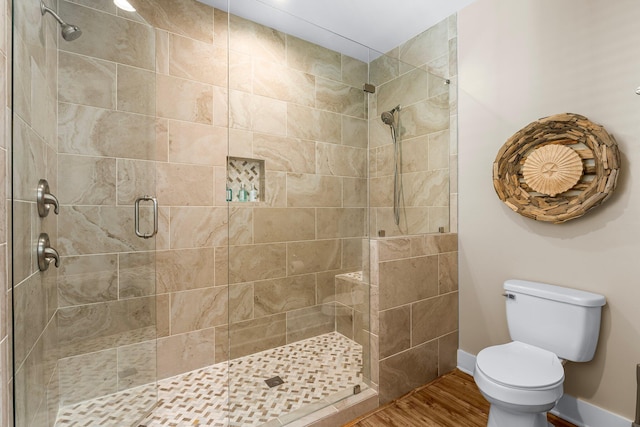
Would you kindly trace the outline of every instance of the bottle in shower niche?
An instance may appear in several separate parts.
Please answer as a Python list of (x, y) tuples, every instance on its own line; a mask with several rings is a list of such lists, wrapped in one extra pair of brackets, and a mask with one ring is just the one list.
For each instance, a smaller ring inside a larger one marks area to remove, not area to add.
[(241, 202), (246, 202), (248, 199), (248, 192), (245, 187), (245, 184), (243, 183), (238, 193), (238, 201)]
[(232, 201), (233, 193), (232, 189), (231, 189), (228, 184), (226, 187), (226, 201), (228, 202)]
[(253, 183), (252, 188), (249, 192), (249, 201), (252, 202), (256, 202), (257, 200), (257, 190), (255, 186)]

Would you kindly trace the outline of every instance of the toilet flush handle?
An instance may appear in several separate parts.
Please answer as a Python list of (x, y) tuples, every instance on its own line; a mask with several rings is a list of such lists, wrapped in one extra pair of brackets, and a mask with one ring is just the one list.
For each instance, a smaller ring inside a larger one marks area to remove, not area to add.
[(514, 300), (515, 300), (515, 294), (508, 293), (504, 293), (501, 295), (509, 299)]

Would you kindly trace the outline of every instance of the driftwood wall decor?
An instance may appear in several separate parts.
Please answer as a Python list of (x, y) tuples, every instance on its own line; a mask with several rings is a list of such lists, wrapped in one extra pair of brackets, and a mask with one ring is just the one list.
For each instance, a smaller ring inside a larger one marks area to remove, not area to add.
[(620, 155), (616, 141), (603, 127), (578, 114), (564, 113), (543, 118), (531, 123), (509, 138), (499, 151), (493, 166), (493, 182), (497, 195), (508, 207), (524, 216), (541, 221), (560, 223), (579, 217), (606, 200), (613, 192), (616, 186), (620, 165)]

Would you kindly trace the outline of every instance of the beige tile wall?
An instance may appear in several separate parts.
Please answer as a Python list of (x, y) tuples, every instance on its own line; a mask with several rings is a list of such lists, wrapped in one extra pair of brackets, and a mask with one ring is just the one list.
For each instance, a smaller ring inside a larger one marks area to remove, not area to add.
[[(361, 87), (368, 77), (366, 64), (286, 34), (231, 15), (229, 31), (230, 63), (229, 154), (264, 160), (266, 173), (266, 201), (252, 204), (232, 203), (234, 208), (248, 213), (230, 216), (230, 230), (245, 230), (246, 238), (232, 240), (229, 250), (229, 281), (243, 294), (230, 302), (229, 312), (242, 314), (230, 326), (230, 343), (216, 344), (219, 350), (217, 355), (235, 357), (338, 329), (353, 338), (353, 320), (335, 309), (335, 275), (347, 271), (361, 270), (362, 260), (362, 239), (367, 233), (367, 108), (365, 95)], [(216, 338), (228, 330), (226, 325), (216, 331)], [(224, 192), (224, 183), (219, 183), (216, 192)]]
[[(57, 80), (58, 102), (57, 138), (60, 214), (58, 218), (58, 239), (56, 246), (62, 256), (57, 289), (58, 376), (57, 391), (60, 405), (67, 405), (153, 381), (156, 377), (155, 343), (157, 316), (154, 276), (156, 260), (154, 239), (145, 240), (135, 236), (133, 209), (134, 197), (155, 193), (156, 183), (181, 172), (166, 168), (157, 161), (167, 156), (166, 122), (155, 117), (156, 92), (155, 75), (155, 30), (134, 14), (122, 13), (113, 4), (60, 0), (59, 5), (61, 16), (84, 29), (82, 37), (72, 42), (60, 41), (58, 53), (59, 63)], [(172, 197), (192, 201), (191, 194), (165, 186), (158, 196), (162, 204)], [(150, 226), (150, 209), (143, 207), (141, 225), (146, 231)], [(194, 185), (199, 169), (183, 172), (185, 182)], [(128, 43), (104, 43), (125, 36)]]
[(458, 337), (458, 287), (457, 264), (457, 234), (429, 234), (371, 240), (371, 336), (372, 380), (378, 387), (381, 404), (388, 402), (423, 384), (455, 368)]
[[(3, 292), (0, 307), (2, 319), (0, 349), (2, 353), (2, 424), (9, 425), (13, 424), (11, 402), (15, 398), (16, 416), (15, 426), (23, 426), (28, 424), (47, 425), (50, 416), (49, 405), (56, 406), (56, 397), (47, 391), (57, 387), (56, 374), (57, 349), (55, 313), (57, 306), (56, 280), (57, 272), (54, 267), (45, 273), (39, 272), (33, 253), (34, 243), (41, 232), (49, 233), (52, 245), (57, 245), (57, 218), (52, 213), (46, 219), (38, 218), (33, 194), (39, 178), (47, 178), (52, 192), (57, 192), (56, 108), (57, 54), (57, 24), (54, 20), (42, 19), (36, 2), (16, 2), (14, 38), (14, 63), (16, 76), (14, 88), (13, 137), (15, 179), (13, 195), (15, 199), (14, 248), (11, 258), (7, 258), (9, 226), (5, 227), (4, 220), (9, 212), (5, 200), (12, 194), (4, 189), (10, 189), (11, 170), (6, 168), (10, 137), (11, 110), (4, 110), (0, 156), (2, 182), (0, 186), (2, 204), (0, 211), (2, 225), (0, 229), (2, 280), (6, 279), (7, 293)], [(10, 48), (9, 43), (12, 30), (10, 1), (3, 1), (0, 10), (0, 40), (0, 61), (4, 71), (0, 85), (3, 105), (12, 106), (8, 86), (11, 80)], [(18, 385), (15, 397), (11, 396), (12, 362), (16, 367), (15, 381)], [(16, 329), (11, 326), (10, 307), (6, 304), (14, 297)], [(12, 259), (15, 284), (11, 295), (11, 269), (5, 267), (6, 260)], [(9, 340), (12, 334), (15, 342), (15, 360), (11, 359)]]

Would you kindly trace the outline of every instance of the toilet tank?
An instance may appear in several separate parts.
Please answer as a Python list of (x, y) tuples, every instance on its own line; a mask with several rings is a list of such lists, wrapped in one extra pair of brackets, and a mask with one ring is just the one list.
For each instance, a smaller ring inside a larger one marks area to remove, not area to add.
[(593, 358), (599, 335), (602, 307), (606, 302), (605, 296), (584, 291), (547, 284), (522, 280), (508, 280), (504, 284), (507, 319), (510, 335), (513, 340), (522, 342), (551, 351), (561, 358), (577, 362), (586, 362)]

